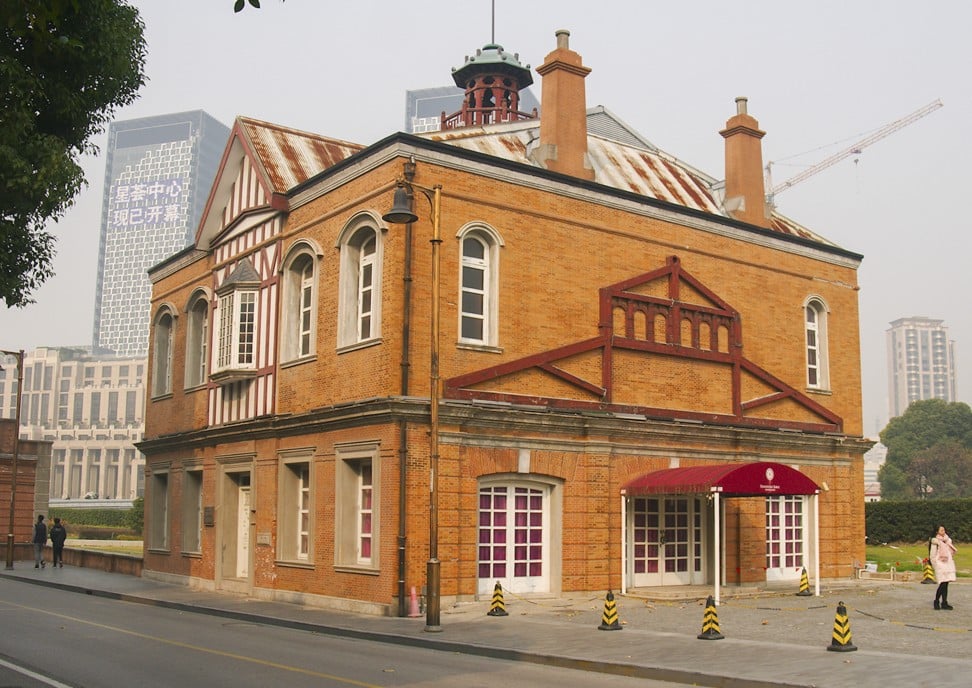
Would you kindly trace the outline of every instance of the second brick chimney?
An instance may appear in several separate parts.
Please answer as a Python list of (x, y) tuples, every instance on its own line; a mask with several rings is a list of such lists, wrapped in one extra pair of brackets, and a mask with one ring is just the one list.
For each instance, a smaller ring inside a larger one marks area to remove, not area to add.
[(725, 197), (724, 206), (731, 217), (761, 227), (771, 227), (765, 197), (764, 176), (761, 141), (766, 132), (760, 130), (757, 120), (747, 113), (747, 98), (739, 96), (736, 100), (737, 113), (727, 121), (725, 129), (719, 132), (725, 138)]
[(587, 157), (587, 130), (585, 85), (584, 80), (591, 70), (583, 65), (581, 56), (569, 48), (569, 31), (561, 29), (556, 32), (557, 48), (546, 56), (543, 64), (536, 69), (543, 78), (542, 85), (539, 147), (530, 154), (533, 160), (548, 169), (565, 174), (585, 179), (594, 179), (594, 172)]

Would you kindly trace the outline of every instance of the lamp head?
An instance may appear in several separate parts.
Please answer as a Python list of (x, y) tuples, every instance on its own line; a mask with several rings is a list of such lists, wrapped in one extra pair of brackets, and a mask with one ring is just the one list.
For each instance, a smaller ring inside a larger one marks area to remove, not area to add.
[(393, 203), (393, 208), (382, 216), (383, 221), (393, 224), (404, 224), (416, 222), (418, 217), (411, 209), (411, 205), (408, 191), (405, 186), (401, 184), (396, 188)]

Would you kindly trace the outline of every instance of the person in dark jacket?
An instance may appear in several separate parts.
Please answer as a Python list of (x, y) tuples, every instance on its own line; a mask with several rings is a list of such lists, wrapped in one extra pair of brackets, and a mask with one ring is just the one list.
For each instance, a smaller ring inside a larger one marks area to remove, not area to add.
[(54, 524), (50, 529), (49, 536), (51, 540), (53, 552), (53, 558), (52, 563), (53, 567), (59, 567), (63, 568), (63, 550), (65, 541), (67, 537), (67, 531), (61, 523), (60, 517), (53, 518)]
[(48, 537), (47, 528), (44, 522), (44, 515), (40, 514), (34, 526), (33, 537), (32, 541), (35, 555), (35, 568), (43, 568), (47, 565), (43, 559), (43, 549), (46, 544)]

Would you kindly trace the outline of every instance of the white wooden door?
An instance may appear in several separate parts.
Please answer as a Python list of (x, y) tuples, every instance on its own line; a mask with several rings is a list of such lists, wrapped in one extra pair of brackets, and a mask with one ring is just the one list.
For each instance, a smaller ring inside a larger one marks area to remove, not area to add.
[(766, 577), (767, 581), (796, 580), (800, 578), (805, 565), (806, 537), (804, 510), (805, 498), (801, 496), (766, 497)]
[(480, 487), (479, 498), (478, 560), (478, 590), (481, 595), (491, 592), (498, 581), (506, 590), (517, 593), (548, 592), (550, 588), (549, 573), (550, 554), (549, 549), (549, 487), (511, 484)]
[(238, 507), (238, 530), (236, 564), (236, 578), (248, 578), (250, 528), (250, 486), (241, 486), (239, 490)]

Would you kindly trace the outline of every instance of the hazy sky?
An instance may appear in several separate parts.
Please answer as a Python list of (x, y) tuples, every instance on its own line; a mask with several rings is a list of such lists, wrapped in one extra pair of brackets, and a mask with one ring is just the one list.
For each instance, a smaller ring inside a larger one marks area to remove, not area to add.
[[(717, 177), (723, 177), (723, 141), (718, 132), (735, 110), (734, 97), (748, 96), (749, 110), (765, 131), (763, 160), (774, 161), (774, 182), (782, 181), (940, 97), (946, 106), (779, 195), (778, 210), (845, 248), (866, 256), (859, 272), (865, 432), (872, 436), (887, 423), (886, 331), (893, 319), (915, 315), (944, 319), (957, 346), (959, 400), (972, 401), (972, 272), (970, 268), (969, 163), (972, 159), (971, 4), (966, 2), (788, 0), (667, 2), (607, 0), (495, 0), (495, 41), (535, 68), (555, 46), (555, 30), (569, 29), (571, 46), (592, 70), (586, 81), (588, 106), (603, 105), (663, 150)], [(232, 13), (233, 0), (148, 0), (136, 2), (146, 25), (149, 80), (136, 103), (116, 113), (118, 120), (201, 108), (228, 125), (240, 114), (368, 145), (403, 127), (405, 90), (451, 84), (451, 69), (492, 39), (491, 0), (432, 3), (367, 0), (263, 0), (263, 9)], [(24, 309), (0, 309), (0, 349), (87, 344), (91, 341), (104, 157), (94, 156), (84, 160), (89, 186), (54, 230), (59, 238), (55, 277), (36, 294), (36, 303)]]

